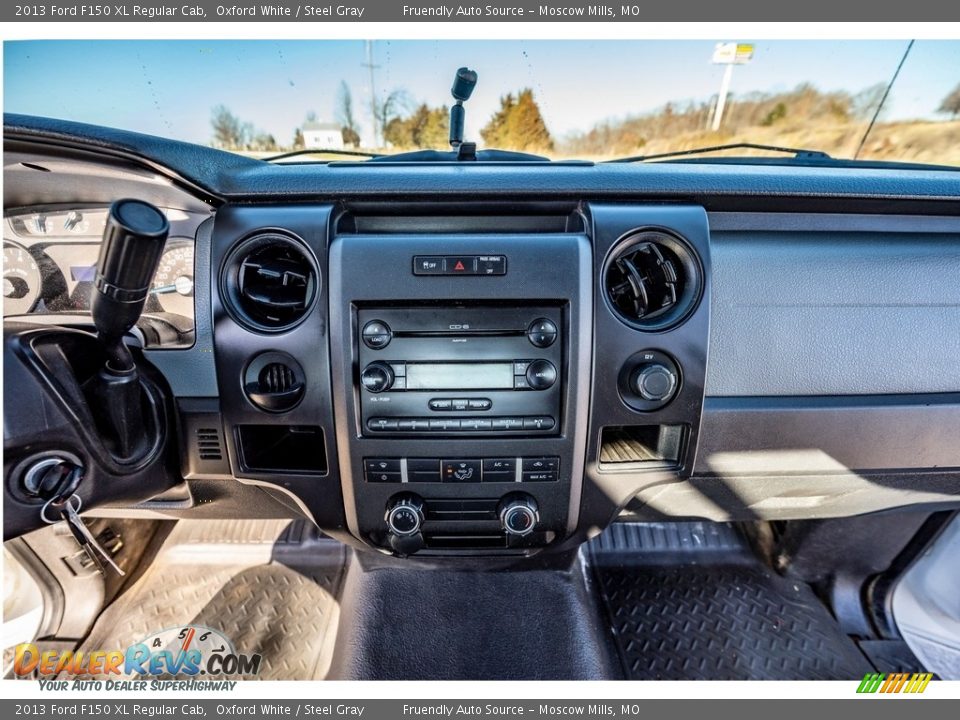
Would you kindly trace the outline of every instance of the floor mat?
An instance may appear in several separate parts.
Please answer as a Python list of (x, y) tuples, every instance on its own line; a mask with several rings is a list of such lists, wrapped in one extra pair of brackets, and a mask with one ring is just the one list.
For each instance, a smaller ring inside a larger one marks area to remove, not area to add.
[(231, 640), (236, 652), (263, 655), (257, 679), (323, 679), (329, 666), (338, 618), (337, 600), (345, 561), (345, 550), (340, 543), (317, 536), (305, 522), (249, 520), (179, 521), (144, 574), (102, 613), (80, 650), (125, 649), (131, 644), (162, 635), (164, 630), (189, 626), (213, 628)]
[(857, 679), (874, 670), (807, 585), (784, 579), (756, 560), (733, 527), (725, 524), (687, 523), (615, 525), (589, 545), (591, 562), (626, 675), (633, 679), (734, 680), (759, 679), (795, 680)]

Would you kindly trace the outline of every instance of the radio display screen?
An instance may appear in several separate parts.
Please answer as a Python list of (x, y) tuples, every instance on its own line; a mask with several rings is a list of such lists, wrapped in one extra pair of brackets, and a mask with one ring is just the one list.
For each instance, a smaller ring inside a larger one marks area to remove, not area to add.
[(514, 381), (513, 362), (496, 363), (407, 363), (406, 368), (406, 390), (425, 390), (512, 389)]

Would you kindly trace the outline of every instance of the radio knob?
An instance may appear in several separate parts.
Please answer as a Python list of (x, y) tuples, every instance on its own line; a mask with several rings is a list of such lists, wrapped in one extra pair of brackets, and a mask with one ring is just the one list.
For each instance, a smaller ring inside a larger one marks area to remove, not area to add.
[(371, 349), (378, 350), (385, 348), (390, 342), (392, 338), (392, 332), (389, 326), (385, 322), (378, 320), (373, 320), (366, 323), (363, 328), (361, 334), (364, 344)]
[(391, 533), (398, 536), (409, 536), (418, 533), (422, 526), (424, 518), (423, 511), (423, 502), (418, 497), (411, 496), (393, 500), (386, 513), (385, 520)]
[(502, 503), (499, 516), (503, 530), (509, 535), (520, 536), (526, 536), (532, 532), (539, 521), (539, 515), (537, 505), (534, 499), (527, 495), (517, 495)]
[(389, 364), (381, 361), (368, 364), (361, 373), (361, 382), (365, 389), (372, 393), (379, 393), (390, 389), (393, 384), (395, 379), (393, 370)]
[(557, 371), (554, 365), (550, 361), (541, 359), (532, 361), (528, 366), (526, 372), (526, 378), (528, 386), (534, 390), (545, 390), (553, 386), (557, 379)]
[(674, 371), (662, 364), (656, 363), (643, 366), (636, 371), (632, 379), (633, 389), (643, 398), (650, 401), (662, 401), (671, 398), (677, 386), (677, 376)]
[(545, 318), (539, 318), (531, 323), (528, 327), (526, 333), (528, 340), (535, 346), (539, 348), (545, 348), (551, 346), (556, 339), (558, 331), (556, 324), (550, 320)]

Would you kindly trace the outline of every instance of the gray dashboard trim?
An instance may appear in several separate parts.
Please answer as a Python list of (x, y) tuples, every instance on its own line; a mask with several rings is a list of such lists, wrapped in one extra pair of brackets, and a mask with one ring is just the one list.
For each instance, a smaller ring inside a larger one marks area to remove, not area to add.
[(161, 349), (145, 350), (144, 354), (165, 377), (176, 397), (218, 397), (218, 392), (212, 326), (211, 288), (218, 274), (211, 267), (211, 238), (214, 221), (210, 217), (200, 225), (196, 233), (195, 254), (195, 278), (206, 278), (207, 282), (196, 282), (194, 286), (195, 298), (195, 325), (196, 341), (190, 349), (167, 350)]
[(927, 393), (960, 392), (960, 219), (932, 216), (912, 225), (912, 218), (869, 216), (807, 216), (710, 214), (714, 288), (710, 354), (706, 388), (707, 396), (765, 396)]

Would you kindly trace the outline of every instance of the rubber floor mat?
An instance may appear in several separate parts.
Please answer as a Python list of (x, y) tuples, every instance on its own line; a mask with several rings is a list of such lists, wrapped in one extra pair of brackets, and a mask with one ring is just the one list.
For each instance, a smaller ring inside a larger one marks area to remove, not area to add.
[(591, 563), (626, 676), (632, 679), (685, 680), (796, 680), (859, 679), (873, 668), (807, 585), (782, 578), (757, 560), (731, 526), (707, 523), (653, 523), (614, 526), (590, 544)]
[(165, 646), (178, 635), (169, 631), (191, 626), (215, 629), (231, 641), (237, 653), (261, 653), (262, 661), (256, 678), (276, 680), (323, 679), (330, 662), (338, 618), (337, 600), (345, 561), (345, 550), (341, 544), (315, 535), (304, 522), (198, 520), (178, 522), (143, 575), (101, 614), (80, 650), (124, 649), (137, 642), (159, 637)]

